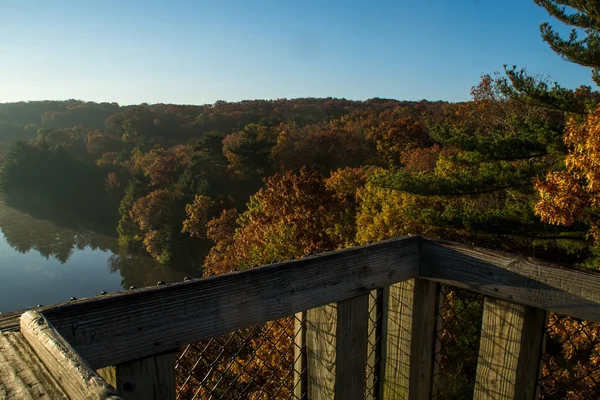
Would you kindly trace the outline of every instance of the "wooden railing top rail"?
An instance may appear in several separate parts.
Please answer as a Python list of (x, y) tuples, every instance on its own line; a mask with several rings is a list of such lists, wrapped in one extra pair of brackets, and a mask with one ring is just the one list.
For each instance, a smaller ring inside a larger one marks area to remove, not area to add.
[[(497, 298), (600, 322), (600, 273), (567, 268), (505, 253), (480, 249), (448, 242), (434, 241), (415, 236), (396, 239), (249, 270), (188, 282), (112, 294), (68, 303), (44, 309), (43, 314), (94, 369), (156, 354), (190, 343), (237, 329), (290, 315), (300, 311), (351, 298), (400, 281), (420, 277), (465, 288)], [(10, 325), (10, 318), (4, 318), (4, 326)]]
[(600, 271), (575, 269), (512, 254), (472, 247), (452, 242), (425, 240), (421, 241), (420, 254), (421, 263), (419, 277), (449, 284), (508, 301), (564, 314), (600, 323)]
[(418, 276), (419, 237), (409, 237), (380, 242), (375, 244), (338, 251), (258, 268), (181, 283), (106, 295), (45, 310), (44, 315), (93, 368), (101, 368), (175, 349), (183, 345), (238, 329), (291, 315), (297, 312), (355, 297), (375, 289)]

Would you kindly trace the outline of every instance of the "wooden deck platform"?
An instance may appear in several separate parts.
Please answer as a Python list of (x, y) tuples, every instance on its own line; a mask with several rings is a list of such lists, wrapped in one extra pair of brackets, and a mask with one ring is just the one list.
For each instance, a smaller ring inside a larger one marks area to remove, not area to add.
[(65, 399), (78, 400), (83, 399), (116, 400), (121, 399), (116, 391), (87, 364), (53, 327), (44, 316), (35, 311), (27, 311), (19, 317), (19, 331), (0, 331), (0, 400), (55, 399), (60, 400)]
[(0, 332), (0, 400), (22, 400), (37, 399), (60, 400), (69, 398), (52, 375), (44, 365), (20, 332)]
[[(446, 242), (430, 240), (416, 236), (396, 239), (209, 278), (116, 293), (49, 306), (25, 313), (0, 315), (0, 400), (34, 398), (131, 400), (176, 399), (173, 352), (183, 346), (230, 332), (301, 313), (307, 314), (296, 327), (306, 338), (298, 334), (294, 340), (303, 341), (301, 354), (294, 362), (308, 367), (294, 369), (296, 399), (332, 398), (338, 400), (365, 399), (365, 387), (376, 382), (378, 393), (369, 399), (430, 399), (436, 397), (435, 374), (437, 355), (433, 353), (440, 324), (439, 310), (444, 301), (440, 285), (450, 285), (484, 295), (480, 341), (473, 398), (477, 400), (516, 399), (535, 399), (543, 352), (546, 315), (548, 311), (600, 323), (600, 272), (573, 269), (515, 255)], [(368, 356), (369, 324), (377, 324), (380, 334), (378, 357)], [(374, 290), (382, 293), (380, 317), (369, 315), (380, 308), (371, 306), (369, 296)], [(364, 370), (368, 362), (378, 376), (367, 383)], [(98, 374), (96, 369), (120, 391), (121, 395)]]

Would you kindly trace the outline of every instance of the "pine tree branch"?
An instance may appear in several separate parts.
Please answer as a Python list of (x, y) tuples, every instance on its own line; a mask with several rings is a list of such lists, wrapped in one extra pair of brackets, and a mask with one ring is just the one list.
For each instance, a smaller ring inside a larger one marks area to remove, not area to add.
[[(589, 9), (588, 4), (581, 4), (581, 3), (568, 0), (564, 1), (558, 0), (533, 0), (536, 4), (544, 8), (549, 14), (565, 24), (583, 29), (593, 29), (597, 27), (593, 20), (589, 16), (591, 10)], [(565, 8), (560, 8), (559, 4), (579, 11), (571, 14), (567, 14)]]

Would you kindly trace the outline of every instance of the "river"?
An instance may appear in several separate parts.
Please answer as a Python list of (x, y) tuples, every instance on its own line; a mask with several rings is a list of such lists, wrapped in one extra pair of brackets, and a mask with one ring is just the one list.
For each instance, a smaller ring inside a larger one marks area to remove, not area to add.
[(80, 298), (98, 295), (101, 291), (112, 292), (127, 289), (132, 286), (141, 287), (156, 285), (158, 281), (171, 282), (182, 281), (185, 276), (198, 277), (200, 273), (196, 271), (183, 271), (158, 265), (145, 254), (133, 254), (120, 251), (116, 238), (85, 229), (59, 226), (57, 223), (35, 217), (0, 203), (0, 230), (2, 234), (0, 241), (0, 313), (26, 309), (40, 304), (44, 305), (66, 301), (72, 297)]

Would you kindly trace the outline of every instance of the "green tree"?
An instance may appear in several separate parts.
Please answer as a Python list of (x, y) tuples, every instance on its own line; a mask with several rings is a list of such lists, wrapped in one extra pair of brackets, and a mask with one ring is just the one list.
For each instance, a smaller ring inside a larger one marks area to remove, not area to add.
[[(600, 3), (588, 0), (533, 0), (536, 4), (542, 7), (553, 17), (572, 28), (568, 38), (564, 38), (547, 22), (541, 23), (540, 28), (542, 39), (560, 56), (566, 60), (592, 69), (592, 78), (596, 84), (600, 86)], [(515, 66), (510, 69), (506, 69), (508, 79), (505, 83), (504, 90), (513, 97), (534, 105), (564, 111), (575, 114), (587, 114), (600, 99), (600, 95), (585, 85), (576, 90), (570, 90), (562, 87), (557, 83), (528, 74), (523, 70), (518, 70)]]
[(271, 165), (269, 155), (274, 143), (273, 134), (269, 128), (255, 124), (249, 124), (242, 130), (227, 136), (223, 141), (223, 152), (229, 163), (229, 168), (240, 174), (250, 176), (268, 176), (271, 172)]
[[(407, 205), (402, 212), (417, 232), (429, 232), (453, 239), (459, 237), (466, 241), (513, 251), (519, 251), (543, 255), (544, 250), (556, 255), (559, 248), (579, 248), (578, 243), (585, 240), (584, 233), (576, 229), (552, 226), (541, 222), (533, 210), (534, 187), (532, 181), (561, 166), (565, 149), (562, 139), (564, 112), (530, 106), (503, 93), (502, 79), (485, 75), (479, 85), (472, 89), (473, 102), (449, 105), (439, 119), (429, 119), (426, 129), (437, 145), (431, 148), (425, 158), (422, 149), (413, 150), (420, 157), (410, 157), (410, 152), (406, 153), (403, 167), (377, 173), (373, 181), (381, 186), (401, 191), (415, 198), (401, 200)], [(418, 160), (419, 168), (414, 168), (410, 163)], [(565, 258), (567, 253), (560, 252)]]
[[(600, 86), (600, 2), (587, 0), (533, 0), (536, 4), (546, 9), (550, 15), (572, 28), (568, 39), (563, 38), (546, 22), (539, 27), (544, 41), (557, 53), (566, 60), (584, 66), (592, 68), (592, 78), (596, 84)], [(578, 33), (583, 31), (583, 37)]]

